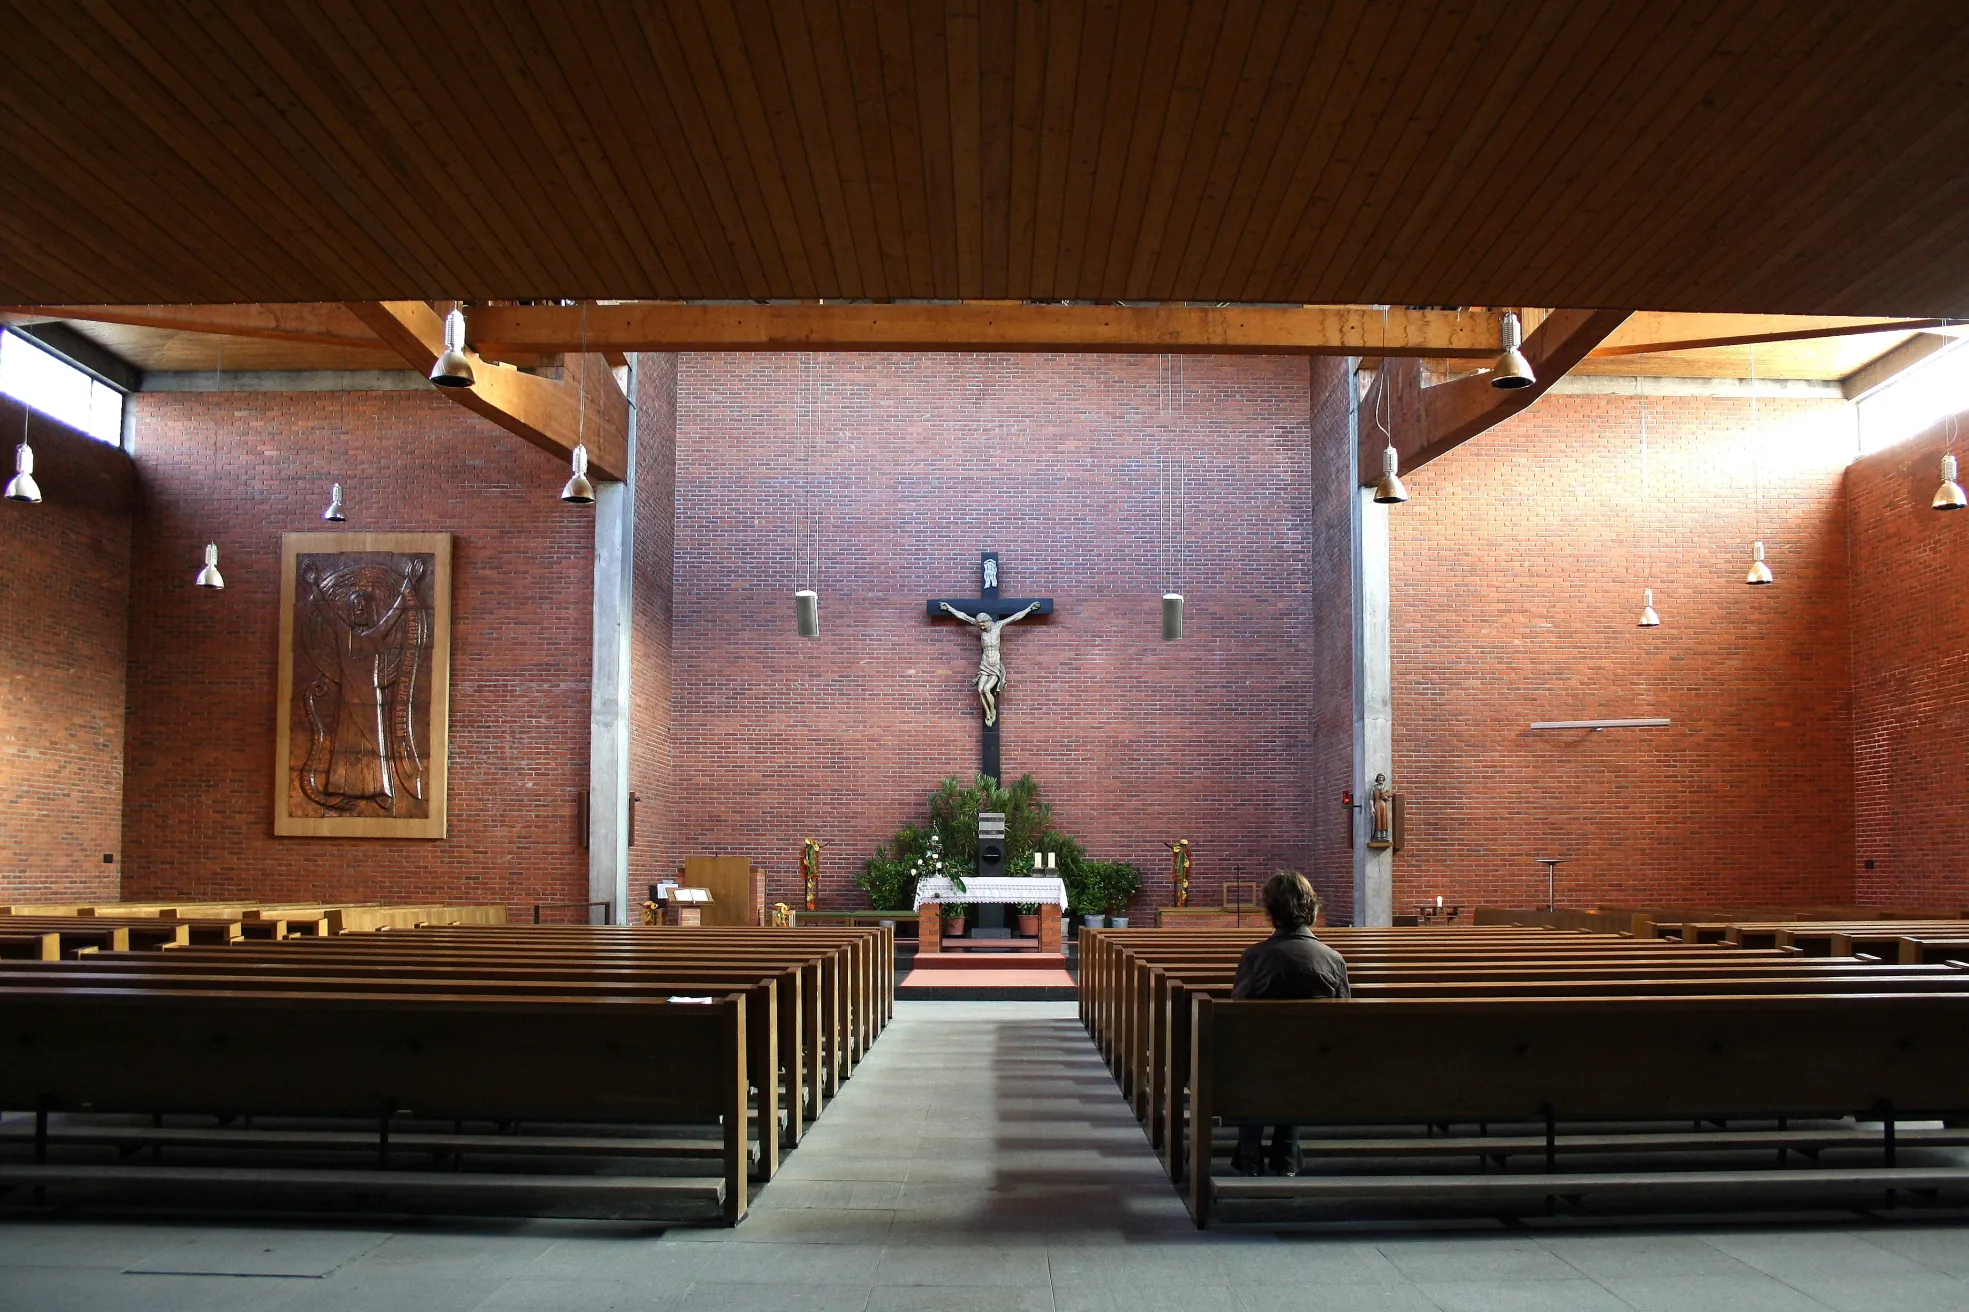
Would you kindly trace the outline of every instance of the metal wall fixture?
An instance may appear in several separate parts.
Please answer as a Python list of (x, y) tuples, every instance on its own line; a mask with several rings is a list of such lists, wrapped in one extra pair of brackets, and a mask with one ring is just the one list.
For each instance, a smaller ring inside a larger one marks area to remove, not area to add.
[(1755, 586), (1768, 585), (1774, 583), (1774, 577), (1766, 562), (1765, 544), (1761, 539), (1753, 542), (1753, 559), (1745, 579), (1746, 584)]
[(1521, 352), (1522, 332), (1520, 319), (1516, 312), (1506, 312), (1501, 317), (1501, 342), (1503, 349), (1491, 368), (1489, 380), (1491, 387), (1508, 390), (1532, 386), (1536, 379), (1528, 360)]
[(219, 551), (216, 543), (207, 543), (204, 548), (204, 562), (195, 579), (195, 586), (216, 590), (224, 589), (225, 583), (218, 566)]
[(332, 485), (330, 502), (321, 517), (324, 521), (338, 523), (346, 521), (346, 515), (344, 511), (342, 485), (338, 482)]
[(437, 386), (453, 388), (467, 388), (473, 386), (475, 381), (474, 367), (466, 349), (466, 326), (462, 309), (455, 306), (447, 314), (444, 321), (444, 348), (429, 373), (429, 380)]
[(587, 475), (588, 455), (584, 444), (578, 443), (572, 452), (571, 461), (572, 474), (560, 494), (560, 499), (571, 504), (592, 504), (596, 498), (593, 486)]

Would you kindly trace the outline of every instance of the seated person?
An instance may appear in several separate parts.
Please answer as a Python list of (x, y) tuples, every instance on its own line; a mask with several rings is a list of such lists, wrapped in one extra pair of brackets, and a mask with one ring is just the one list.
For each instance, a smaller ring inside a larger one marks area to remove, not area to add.
[[(1346, 964), (1340, 954), (1316, 938), (1310, 930), (1319, 906), (1317, 895), (1303, 875), (1293, 871), (1278, 871), (1266, 882), (1260, 897), (1275, 930), (1271, 937), (1246, 949), (1239, 960), (1232, 995), (1235, 1000), (1291, 1000), (1351, 997)], [(1294, 1177), (1301, 1167), (1296, 1125), (1275, 1125), (1269, 1157), (1274, 1173)], [(1241, 1124), (1231, 1166), (1241, 1175), (1259, 1175), (1263, 1123)]]

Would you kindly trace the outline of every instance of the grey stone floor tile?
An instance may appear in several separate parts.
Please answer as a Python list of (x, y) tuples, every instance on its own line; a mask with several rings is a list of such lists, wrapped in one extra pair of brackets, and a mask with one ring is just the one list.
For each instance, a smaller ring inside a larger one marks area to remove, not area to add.
[(1969, 1225), (1928, 1226), (1924, 1225), (1873, 1229), (1857, 1232), (1858, 1237), (1875, 1246), (1909, 1259), (1931, 1269), (1959, 1276), (1969, 1276)]
[(572, 1237), (558, 1241), (521, 1269), (514, 1278), (527, 1281), (586, 1280), (652, 1283), (669, 1282), (686, 1285), (695, 1279), (706, 1263), (718, 1258), (716, 1248), (682, 1242), (664, 1236), (596, 1238)]
[[(1755, 1275), (1748, 1277), (1718, 1276), (1656, 1276), (1602, 1280), (1603, 1285), (1638, 1312), (1824, 1312), (1825, 1305), (1780, 1280)], [(1883, 1303), (1874, 1306), (1884, 1309), (1895, 1305)]]
[(1718, 1249), (1763, 1272), (1803, 1287), (1815, 1278), (1888, 1278), (1917, 1275), (1927, 1267), (1851, 1233), (1819, 1229), (1803, 1229), (1794, 1231), (1758, 1231), (1712, 1235), (1709, 1241)]
[(730, 1245), (718, 1249), (713, 1258), (700, 1269), (696, 1281), (698, 1285), (739, 1283), (758, 1284), (805, 1282), (832, 1284), (861, 1283), (864, 1287), (871, 1284), (886, 1252), (882, 1244), (762, 1242)]
[(1422, 1238), (1381, 1241), (1377, 1246), (1382, 1254), (1409, 1280), (1420, 1282), (1579, 1280), (1582, 1273), (1533, 1240), (1499, 1235), (1472, 1236), (1454, 1239)]
[(1230, 1288), (1224, 1284), (1063, 1286), (1056, 1285), (1054, 1289), (1055, 1312), (1223, 1312), (1238, 1306)]
[(386, 1231), (307, 1230), (302, 1228), (248, 1229), (213, 1227), (180, 1230), (152, 1250), (132, 1260), (125, 1269), (134, 1274), (168, 1274), (236, 1276), (324, 1276), (380, 1246), (391, 1237)]
[(979, 1286), (1018, 1287), (1050, 1284), (1047, 1249), (1041, 1245), (999, 1246), (976, 1244), (944, 1244), (912, 1243), (890, 1246), (885, 1254), (875, 1282), (888, 1285)]
[(58, 1270), (50, 1268), (17, 1268), (0, 1272), (0, 1312), (256, 1312), (285, 1306), (298, 1285), (318, 1286), (320, 1280), (267, 1277), (136, 1276), (95, 1270)]
[(1600, 1233), (1587, 1235), (1542, 1236), (1537, 1242), (1589, 1278), (1647, 1279), (1709, 1276), (1750, 1280), (1761, 1273), (1724, 1252), (1697, 1235), (1643, 1233)]
[(697, 1232), (712, 1242), (733, 1245), (801, 1243), (806, 1244), (884, 1244), (889, 1237), (893, 1213), (879, 1210), (781, 1209), (760, 1208), (735, 1229)]
[(1293, 1239), (1256, 1242), (1236, 1247), (1215, 1246), (1215, 1254), (1227, 1280), (1235, 1286), (1261, 1289), (1310, 1283), (1323, 1285), (1335, 1283), (1396, 1284), (1406, 1279), (1399, 1268), (1373, 1243), (1349, 1240)]
[(869, 1302), (870, 1287), (864, 1283), (841, 1284), (794, 1282), (790, 1283), (724, 1284), (694, 1283), (672, 1307), (679, 1312), (864, 1312)]
[(1412, 1283), (1373, 1283), (1313, 1284), (1298, 1286), (1232, 1286), (1238, 1312), (1438, 1312), (1437, 1306)]
[(867, 1306), (869, 1312), (1055, 1312), (1054, 1296), (1050, 1285), (1010, 1286), (996, 1285), (976, 1287), (877, 1284), (871, 1292)]
[(542, 1280), (516, 1279), (505, 1282), (480, 1304), (474, 1312), (667, 1312), (681, 1303), (691, 1286), (687, 1281), (668, 1288), (641, 1282), (601, 1280)]
[(1802, 1287), (1814, 1298), (1839, 1312), (1874, 1312), (1885, 1307), (1896, 1312), (1961, 1312), (1969, 1307), (1969, 1285), (1954, 1277), (1937, 1272), (1925, 1271), (1919, 1274), (1876, 1278), (1824, 1277), (1814, 1279)]
[(31, 1266), (119, 1271), (168, 1244), (185, 1232), (183, 1227), (104, 1222), (100, 1223), (47, 1222), (35, 1220), (12, 1220), (0, 1223), (0, 1267)]
[(289, 1296), (272, 1305), (279, 1312), (473, 1312), (506, 1282), (504, 1274), (476, 1274), (453, 1268), (440, 1269), (400, 1267), (341, 1271), (323, 1279), (280, 1282), (296, 1286)]
[(1626, 1303), (1597, 1282), (1581, 1279), (1534, 1279), (1530, 1280), (1479, 1280), (1418, 1283), (1416, 1287), (1442, 1312), (1629, 1312)]

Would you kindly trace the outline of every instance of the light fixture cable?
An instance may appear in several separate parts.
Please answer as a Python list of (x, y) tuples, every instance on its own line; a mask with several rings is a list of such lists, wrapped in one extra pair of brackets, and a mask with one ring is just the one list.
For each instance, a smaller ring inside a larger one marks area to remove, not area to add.
[(1752, 586), (1773, 584), (1774, 577), (1766, 561), (1766, 551), (1763, 536), (1763, 518), (1761, 472), (1762, 439), (1758, 404), (1759, 400), (1755, 342), (1749, 344), (1749, 374), (1751, 434), (1750, 439), (1753, 479), (1755, 538), (1753, 542), (1753, 560), (1744, 582)]

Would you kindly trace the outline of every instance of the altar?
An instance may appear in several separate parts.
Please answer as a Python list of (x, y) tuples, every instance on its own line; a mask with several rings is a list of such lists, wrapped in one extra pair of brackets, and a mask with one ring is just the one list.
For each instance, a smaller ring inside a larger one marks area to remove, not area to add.
[[(1068, 899), (1064, 881), (1056, 876), (973, 876), (965, 877), (962, 890), (948, 877), (923, 878), (916, 886), (915, 903), (919, 921), (918, 956), (952, 951), (989, 950), (1032, 952), (1054, 957), (1063, 953), (1062, 922)], [(1039, 909), (1039, 930), (1037, 938), (945, 939), (943, 909), (946, 904), (979, 904), (1036, 904)]]

